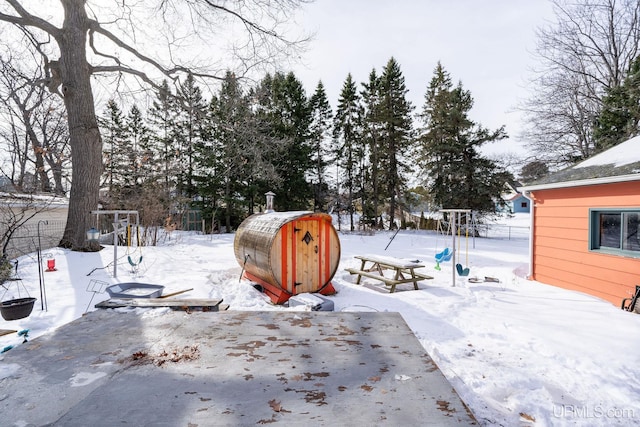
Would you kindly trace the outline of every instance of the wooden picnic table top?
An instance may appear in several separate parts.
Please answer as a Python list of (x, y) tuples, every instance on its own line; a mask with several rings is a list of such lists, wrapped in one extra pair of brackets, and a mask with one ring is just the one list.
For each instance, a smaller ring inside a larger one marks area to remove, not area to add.
[[(363, 276), (384, 282), (385, 285), (390, 287), (390, 294), (395, 291), (396, 285), (406, 283), (413, 283), (414, 289), (418, 291), (418, 281), (429, 279), (433, 279), (433, 277), (420, 273), (416, 273), (415, 269), (426, 266), (418, 261), (407, 260), (388, 256), (370, 255), (358, 255), (354, 257), (362, 261), (360, 269), (350, 268), (345, 269), (350, 273), (359, 275), (355, 283), (359, 285)], [(395, 270), (394, 277), (385, 277), (382, 270)], [(371, 262), (371, 266), (366, 266), (366, 262)]]
[(390, 267), (397, 269), (412, 269), (424, 267), (426, 266), (419, 261), (415, 261), (397, 258), (389, 256), (371, 255), (358, 255), (354, 257), (363, 261), (368, 261), (373, 263)]

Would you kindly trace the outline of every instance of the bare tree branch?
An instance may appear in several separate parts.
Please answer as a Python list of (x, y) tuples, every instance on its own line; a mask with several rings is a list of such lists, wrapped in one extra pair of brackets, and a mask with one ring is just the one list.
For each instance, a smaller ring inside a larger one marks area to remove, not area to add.
[(20, 16), (11, 15), (0, 13), (0, 21), (8, 22), (23, 27), (35, 27), (49, 34), (55, 38), (59, 37), (61, 33), (59, 29), (47, 21), (37, 16), (32, 15), (23, 7), (19, 1), (15, 0), (5, 0), (16, 12)]
[(538, 44), (536, 52), (542, 66), (536, 71), (537, 77), (531, 80), (531, 97), (521, 105), (521, 109), (525, 114), (528, 125), (522, 136), (530, 142), (540, 159), (559, 164), (569, 164), (592, 155), (594, 149), (593, 126), (602, 106), (602, 99), (607, 90), (621, 85), (632, 62), (640, 53), (640, 3), (636, 0), (553, 0), (557, 23), (537, 30)]
[(228, 69), (240, 76), (247, 75), (251, 70), (268, 65), (275, 66), (294, 56), (306, 39), (291, 39), (287, 33), (292, 27), (289, 13), (307, 0), (151, 0), (147, 1), (59, 0), (56, 19), (64, 18), (56, 26), (43, 17), (45, 13), (53, 13), (24, 0), (7, 0), (0, 4), (0, 21), (15, 27), (42, 57), (43, 83), (53, 92), (62, 95), (67, 114), (69, 138), (73, 158), (72, 181), (68, 219), (61, 245), (75, 249), (85, 248), (85, 232), (91, 223), (90, 212), (97, 208), (102, 160), (102, 142), (96, 117), (92, 78), (107, 75), (116, 76), (108, 90), (120, 92), (113, 84), (128, 84), (127, 76), (142, 88), (160, 88), (157, 83), (168, 77), (179, 87), (183, 77), (194, 77), (217, 84)]

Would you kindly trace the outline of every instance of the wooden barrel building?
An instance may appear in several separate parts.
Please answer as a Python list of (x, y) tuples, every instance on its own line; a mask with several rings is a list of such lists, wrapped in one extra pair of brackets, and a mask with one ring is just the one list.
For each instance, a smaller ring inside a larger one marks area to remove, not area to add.
[(336, 272), (340, 258), (340, 242), (336, 231), (332, 224), (332, 217), (328, 214), (299, 211), (297, 212), (271, 212), (252, 215), (242, 222), (235, 234), (234, 247), (235, 256), (244, 271), (244, 277), (261, 285), (265, 293), (277, 304), (282, 304), (294, 295), (307, 292), (328, 295), (336, 293), (331, 281)]

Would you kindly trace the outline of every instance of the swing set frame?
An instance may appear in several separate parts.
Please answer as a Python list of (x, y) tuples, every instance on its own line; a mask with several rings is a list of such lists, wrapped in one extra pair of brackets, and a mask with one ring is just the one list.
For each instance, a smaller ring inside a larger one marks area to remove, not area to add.
[[(456, 243), (456, 234), (460, 235), (460, 224), (463, 213), (465, 216), (466, 230), (465, 240), (466, 238), (467, 261), (468, 265), (468, 230), (471, 223), (470, 218), (472, 214), (472, 210), (468, 209), (441, 209), (440, 212), (449, 214), (449, 220), (451, 231), (452, 240), (451, 244), (452, 248), (452, 286), (455, 287), (456, 279), (456, 273), (458, 269), (456, 260), (457, 256)], [(468, 266), (462, 270), (468, 275)]]
[[(119, 241), (119, 237), (122, 232), (127, 232), (128, 228), (131, 224), (131, 217), (135, 218), (135, 223), (136, 231), (139, 227), (139, 212), (136, 210), (97, 210), (91, 212), (92, 215), (96, 215), (96, 229), (101, 230), (100, 215), (113, 215), (113, 220), (112, 224), (113, 228), (113, 246), (114, 250), (113, 273), (113, 277), (117, 277), (117, 273), (118, 257), (117, 252)], [(127, 251), (129, 248), (127, 245)]]

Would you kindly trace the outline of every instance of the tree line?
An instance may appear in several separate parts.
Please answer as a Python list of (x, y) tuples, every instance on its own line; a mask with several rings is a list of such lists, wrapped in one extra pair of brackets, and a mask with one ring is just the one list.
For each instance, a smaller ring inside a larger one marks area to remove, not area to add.
[(276, 210), (307, 210), (349, 213), (349, 229), (356, 229), (356, 211), (379, 227), (382, 213), (392, 226), (405, 217), (401, 214), (421, 202), (429, 201), (435, 206), (470, 208), (482, 212), (493, 212), (504, 184), (512, 176), (493, 161), (483, 157), (478, 150), (482, 144), (506, 137), (504, 129), (490, 131), (473, 122), (468, 115), (473, 105), (472, 95), (459, 84), (454, 85), (447, 71), (439, 63), (427, 90), (421, 111), (414, 115), (414, 107), (407, 98), (407, 91), (400, 65), (392, 57), (380, 71), (373, 69), (367, 82), (357, 84), (349, 73), (345, 80), (334, 112), (321, 80), (310, 95), (293, 72), (269, 74), (249, 88), (231, 72), (227, 72), (218, 90), (207, 99), (192, 77), (188, 77), (174, 94), (165, 80), (146, 113), (134, 104), (127, 112), (112, 99), (98, 119), (103, 140), (104, 171), (100, 186), (105, 190), (102, 203), (111, 209), (140, 209), (144, 221), (157, 223), (170, 214), (190, 209), (198, 209), (207, 223), (233, 229), (248, 215), (260, 210), (264, 203), (264, 192), (276, 192)]
[[(488, 206), (488, 197), (503, 171), (477, 153), (479, 143), (504, 137), (504, 130), (487, 130), (469, 120), (467, 113), (473, 101), (468, 92), (451, 84), (447, 72), (434, 73), (433, 94), (425, 96), (425, 105), (411, 117), (407, 112), (415, 108), (403, 100), (404, 83), (398, 67), (387, 66), (362, 85), (345, 81), (337, 110), (329, 115), (329, 128), (322, 125), (320, 109), (313, 112), (301, 88), (295, 95), (296, 77), (273, 75), (253, 88), (237, 86), (244, 100), (237, 108), (249, 108), (247, 128), (219, 124), (201, 127), (201, 112), (186, 99), (179, 103), (194, 116), (181, 132), (179, 147), (165, 147), (164, 195), (176, 199), (163, 208), (187, 202), (198, 204), (213, 216), (225, 215), (224, 223), (233, 224), (235, 213), (251, 212), (262, 189), (279, 190), (281, 208), (326, 207), (361, 210), (369, 217), (386, 210), (391, 217), (410, 204), (410, 195), (427, 193), (435, 205), (452, 206), (451, 198), (472, 197), (454, 204)], [(106, 4), (72, 0), (56, 3), (55, 9), (38, 8), (25, 1), (13, 0), (0, 6), (3, 41), (0, 45), (1, 71), (18, 77), (1, 78), (3, 87), (0, 132), (9, 159), (2, 167), (3, 179), (24, 189), (69, 193), (69, 215), (61, 246), (80, 250), (86, 247), (85, 232), (92, 220), (90, 212), (98, 207), (100, 183), (110, 179), (100, 167), (105, 157), (96, 116), (93, 84), (101, 83), (116, 95), (141, 89), (163, 90), (161, 80), (166, 77), (173, 91), (169, 99), (188, 89), (188, 75), (200, 82), (227, 81), (218, 71), (220, 62), (241, 77), (263, 64), (283, 66), (280, 61), (295, 57), (308, 38), (283, 36), (291, 15), (304, 1), (191, 2), (151, 1), (134, 10), (125, 1)], [(520, 106), (527, 115), (528, 128), (520, 136), (533, 151), (523, 174), (529, 182), (553, 169), (574, 163), (638, 133), (638, 51), (640, 43), (640, 4), (635, 0), (552, 0), (556, 19), (538, 29), (537, 68), (531, 83), (531, 97)], [(217, 32), (230, 23), (242, 26), (227, 49), (207, 49), (195, 59), (182, 46), (220, 40)], [(407, 192), (408, 177), (413, 166), (417, 184), (424, 183), (425, 190)], [(218, 142), (229, 136), (252, 144), (232, 148)], [(144, 179), (139, 177), (118, 189), (123, 196)], [(323, 132), (330, 133), (329, 144), (313, 142)], [(155, 135), (157, 131), (144, 116), (143, 121)], [(216, 93), (216, 102), (232, 102)], [(231, 52), (230, 58), (219, 58), (221, 52)], [(306, 101), (294, 107), (296, 96)], [(117, 162), (115, 150), (107, 162)], [(454, 160), (461, 167), (445, 167)], [(168, 167), (179, 168), (173, 177)]]

